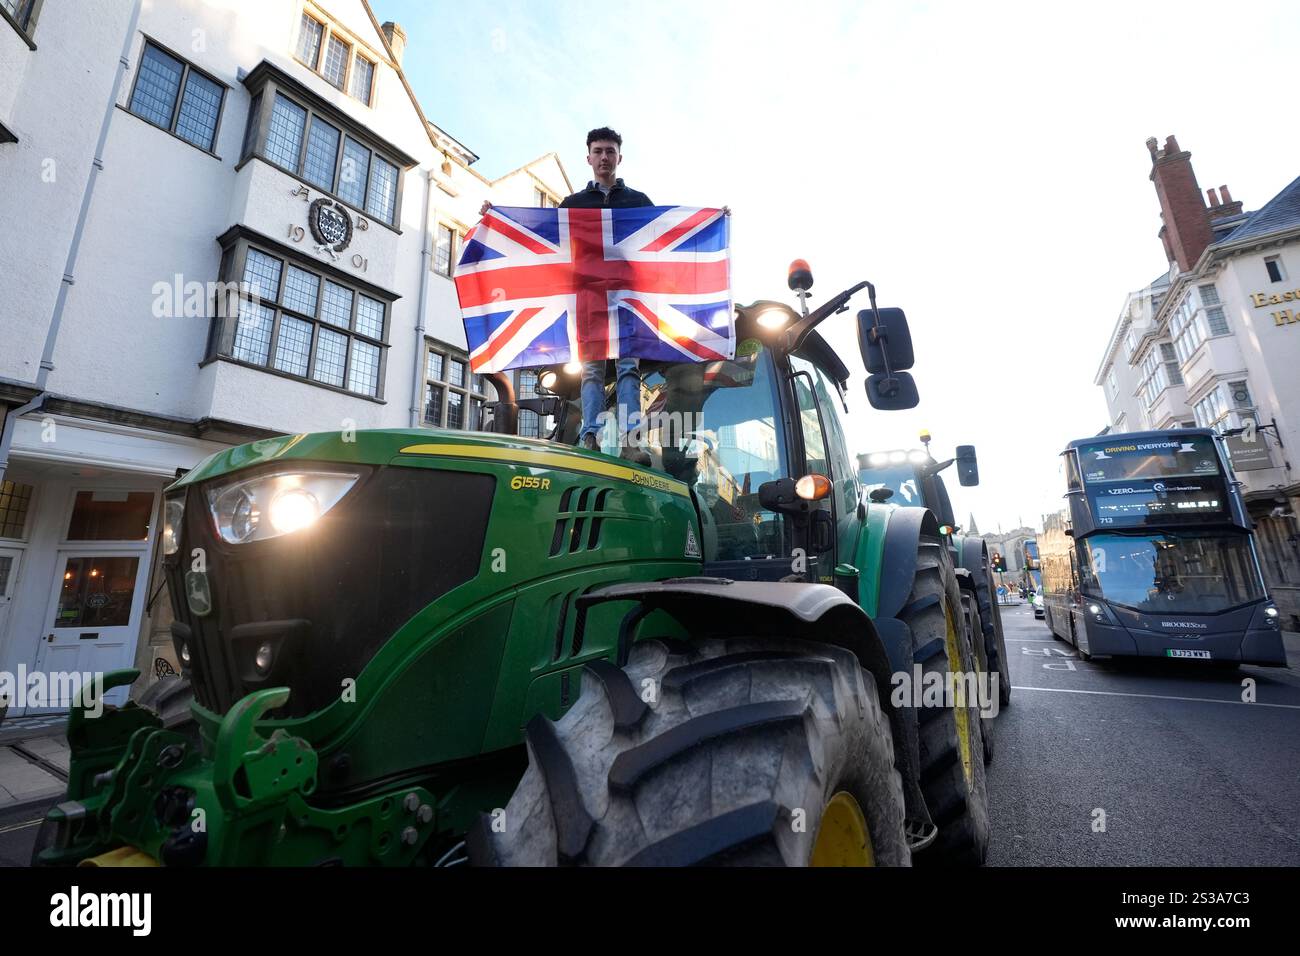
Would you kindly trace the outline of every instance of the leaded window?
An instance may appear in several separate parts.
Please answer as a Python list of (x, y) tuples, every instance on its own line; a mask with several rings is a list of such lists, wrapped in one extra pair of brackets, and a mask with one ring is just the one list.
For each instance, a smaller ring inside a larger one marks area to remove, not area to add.
[(262, 91), (254, 79), (254, 98), (244, 139), (244, 156), (257, 155), (324, 193), (330, 194), (375, 220), (394, 227), (400, 218), (403, 166), (367, 142), (368, 131), (363, 127), (350, 128), (348, 119), (323, 102), (309, 104), (309, 99), (297, 88), (291, 96), (268, 83), (273, 100), (269, 111), (261, 108)]
[(381, 397), (389, 304), (362, 290), (347, 285), (312, 268), (309, 264), (252, 245), (240, 244), (241, 255), (228, 255), (228, 262), (241, 262), (239, 307), (236, 315), (218, 321), (226, 323), (218, 340), (217, 354), (271, 371), (373, 398)]
[(368, 105), (371, 97), (375, 64), (371, 61), (359, 55), (354, 58), (350, 92), (353, 97)]
[(320, 70), (321, 75), (332, 85), (343, 90), (352, 46), (332, 34), (328, 39), (325, 55)]
[(483, 423), (483, 407), (486, 397), (483, 377), (469, 373), (467, 356), (446, 348), (430, 346), (426, 353), (425, 374), (425, 396), (423, 418), (424, 424), (438, 428), (480, 430)]
[(146, 41), (142, 50), (134, 87), (129, 104), (129, 111), (150, 123), (175, 134), (179, 138), (210, 153), (214, 148), (226, 88), (185, 61)]
[(297, 59), (332, 85), (369, 105), (371, 100), (375, 62), (353, 50), (356, 45), (331, 23), (323, 23), (307, 13), (302, 14), (295, 52)]

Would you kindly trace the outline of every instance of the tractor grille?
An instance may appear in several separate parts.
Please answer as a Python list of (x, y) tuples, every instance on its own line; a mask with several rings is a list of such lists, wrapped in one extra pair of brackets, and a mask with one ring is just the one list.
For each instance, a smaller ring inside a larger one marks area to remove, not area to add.
[[(419, 611), (478, 573), (495, 484), (491, 475), (418, 468), (384, 467), (364, 476), (351, 492), (307, 531), (240, 545), (225, 544), (215, 533), (204, 486), (188, 488), (180, 557), (203, 548), (212, 609), (205, 617), (192, 613), (185, 586), (190, 561), (168, 560), (167, 574), (175, 620), (173, 636), (188, 645), (190, 681), (200, 705), (221, 714), (246, 694), (267, 687), (290, 686), (290, 701), (271, 717), (300, 717), (338, 700), (343, 679), (355, 679), (383, 644)], [(271, 669), (264, 674), (253, 664), (258, 648), (267, 644), (273, 649)], [(219, 480), (250, 477), (251, 471)]]
[(594, 550), (598, 547), (601, 529), (605, 517), (607, 501), (614, 488), (597, 486), (575, 486), (567, 489), (561, 498), (549, 553), (550, 557)]

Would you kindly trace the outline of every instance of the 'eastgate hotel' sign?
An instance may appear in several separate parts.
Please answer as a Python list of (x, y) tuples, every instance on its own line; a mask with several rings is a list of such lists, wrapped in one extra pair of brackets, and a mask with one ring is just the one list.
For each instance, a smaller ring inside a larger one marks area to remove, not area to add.
[[(1256, 308), (1261, 308), (1271, 305), (1280, 305), (1285, 302), (1300, 302), (1300, 289), (1278, 293), (1251, 293), (1251, 298)], [(1300, 323), (1300, 316), (1291, 309), (1287, 308), (1270, 313), (1277, 326)]]

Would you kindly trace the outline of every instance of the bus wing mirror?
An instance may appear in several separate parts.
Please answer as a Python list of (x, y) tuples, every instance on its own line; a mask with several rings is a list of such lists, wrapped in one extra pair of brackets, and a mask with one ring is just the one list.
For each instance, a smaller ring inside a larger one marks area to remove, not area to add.
[(880, 322), (878, 326), (874, 321), (872, 310), (866, 309), (858, 312), (858, 334), (860, 349), (866, 370), (870, 374), (885, 373), (887, 365), (892, 372), (906, 371), (914, 366), (914, 353), (908, 323), (902, 308), (880, 308), (879, 312)]
[(865, 384), (868, 398), (872, 407), (881, 410), (901, 410), (915, 408), (919, 402), (919, 394), (914, 380), (908, 372), (896, 372), (891, 375), (873, 374), (869, 375)]
[(975, 447), (971, 445), (961, 445), (956, 447), (956, 458), (959, 482), (963, 486), (975, 486), (979, 484), (979, 474)]

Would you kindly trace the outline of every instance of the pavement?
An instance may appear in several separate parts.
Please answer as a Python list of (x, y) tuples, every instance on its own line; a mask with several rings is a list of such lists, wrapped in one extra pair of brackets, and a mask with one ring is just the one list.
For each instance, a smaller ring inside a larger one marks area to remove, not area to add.
[(0, 726), (0, 812), (34, 804), (43, 805), (63, 793), (68, 769), (69, 751), (64, 733), (66, 715), (24, 718), (7, 718)]

